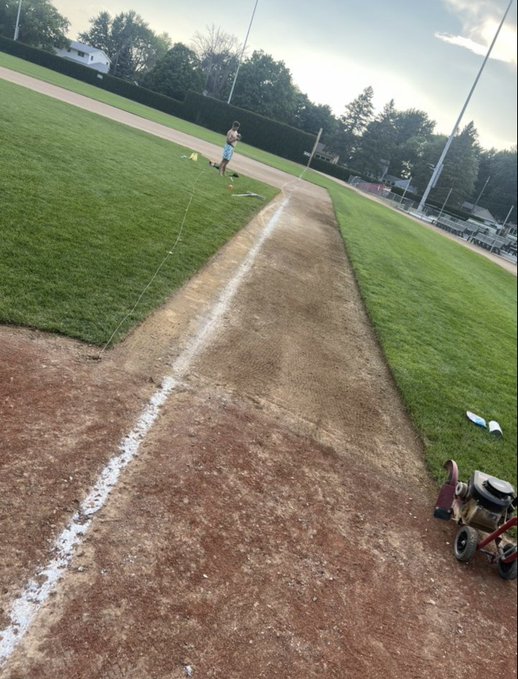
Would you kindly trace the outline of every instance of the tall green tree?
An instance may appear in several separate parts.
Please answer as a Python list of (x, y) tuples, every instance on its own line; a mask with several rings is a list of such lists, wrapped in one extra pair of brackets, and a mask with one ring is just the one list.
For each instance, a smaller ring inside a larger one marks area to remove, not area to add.
[[(447, 206), (458, 208), (473, 194), (478, 172), (480, 149), (478, 145), (478, 134), (473, 122), (470, 122), (453, 140), (444, 162), (444, 166), (436, 186), (430, 193), (430, 199), (437, 202), (442, 203), (448, 198)], [(419, 161), (414, 169), (413, 182), (422, 193), (425, 189), (431, 176), (434, 167), (438, 161), (447, 139), (444, 135), (438, 135), (433, 137), (429, 143), (425, 145)]]
[(206, 95), (220, 99), (226, 99), (229, 95), (232, 82), (232, 77), (238, 65), (241, 52), (241, 47), (236, 37), (226, 33), (221, 28), (211, 25), (205, 34), (199, 32), (195, 33), (192, 46), (199, 60), (205, 76), (205, 82), (204, 91)]
[(236, 84), (232, 102), (235, 105), (255, 112), (278, 121), (293, 124), (297, 109), (297, 91), (293, 83), (291, 73), (282, 61), (275, 61), (272, 56), (262, 51), (254, 51), (251, 57), (242, 64)]
[[(49, 0), (23, 0), (20, 16), (18, 40), (26, 44), (52, 52), (55, 47), (60, 48), (68, 46), (69, 41), (66, 35), (69, 25), (68, 19), (61, 15)], [(0, 34), (13, 39), (18, 9), (18, 0), (1, 0), (0, 5)]]
[(296, 110), (293, 125), (305, 131), (313, 134), (323, 129), (322, 141), (335, 137), (338, 131), (338, 121), (331, 109), (328, 105), (321, 105), (313, 103), (306, 94), (296, 90)]
[(417, 109), (409, 109), (402, 111), (398, 111), (395, 120), (395, 125), (397, 133), (395, 147), (391, 159), (389, 170), (389, 174), (400, 177), (408, 177), (413, 173), (413, 168), (419, 157), (424, 145), (431, 139), (435, 126), (435, 122), (431, 120), (425, 112)]
[(397, 135), (396, 121), (397, 115), (394, 100), (390, 100), (376, 118), (368, 124), (364, 133), (359, 141), (351, 162), (353, 167), (376, 178), (382, 178), (387, 171), (396, 147)]
[(115, 76), (131, 80), (140, 80), (166, 53), (172, 44), (169, 37), (166, 33), (159, 35), (155, 34), (138, 14), (132, 10), (127, 12), (123, 12), (112, 18), (108, 12), (102, 12), (90, 21), (90, 29), (78, 36), (81, 41), (103, 50), (111, 59), (110, 73)]
[(515, 146), (510, 149), (498, 151), (494, 149), (483, 150), (480, 155), (480, 167), (477, 182), (471, 197), (472, 202), (476, 201), (482, 190), (483, 192), (478, 205), (485, 207), (497, 218), (503, 222), (509, 213), (510, 209), (515, 205), (515, 210), (510, 213), (509, 221), (516, 221), (517, 189), (517, 169), (518, 165), (517, 150)]
[(183, 99), (189, 89), (200, 93), (203, 89), (205, 78), (199, 60), (195, 52), (182, 43), (175, 43), (163, 58), (143, 78), (142, 85), (165, 95), (178, 99)]
[(346, 105), (344, 114), (339, 119), (339, 130), (337, 136), (330, 142), (330, 146), (340, 154), (341, 162), (345, 164), (349, 163), (369, 122), (372, 120), (374, 111), (373, 100), (374, 93), (373, 89), (370, 85), (361, 92), (356, 98)]

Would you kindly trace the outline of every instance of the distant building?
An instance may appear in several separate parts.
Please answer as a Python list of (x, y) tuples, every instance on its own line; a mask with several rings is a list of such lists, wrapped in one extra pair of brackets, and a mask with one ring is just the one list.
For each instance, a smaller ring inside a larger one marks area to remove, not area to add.
[(469, 202), (464, 202), (462, 207), (465, 211), (470, 213), (474, 217), (476, 217), (479, 221), (483, 221), (484, 224), (488, 226), (495, 226), (497, 222), (496, 218), (485, 208), (477, 206)]
[(72, 41), (68, 48), (54, 49), (57, 55), (69, 60), (83, 65), (103, 73), (109, 72), (111, 62), (108, 56), (101, 50), (80, 42)]
[(332, 164), (337, 164), (339, 160), (339, 155), (335, 153), (326, 151), (325, 145), (320, 142), (317, 146), (314, 157), (318, 159), (326, 161)]
[(413, 194), (417, 193), (417, 188), (411, 184), (411, 178), (405, 179), (391, 175), (386, 174), (384, 178), (384, 182), (389, 185), (393, 187), (405, 190), (409, 193)]

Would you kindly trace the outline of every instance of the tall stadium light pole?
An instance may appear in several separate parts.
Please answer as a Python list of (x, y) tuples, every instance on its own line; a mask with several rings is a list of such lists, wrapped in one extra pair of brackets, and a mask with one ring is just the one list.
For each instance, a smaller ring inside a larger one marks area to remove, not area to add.
[(251, 18), (239, 60), (235, 76), (232, 85), (231, 89), (227, 103), (230, 104), (241, 65), (246, 47), (251, 28), (253, 23), (258, 3), (259, 0), (256, 0)]
[(19, 31), (19, 23), (21, 10), (22, 0), (19, 0), (18, 7), (16, 22), (13, 40), (17, 40), (18, 39)]
[(469, 103), (494, 46), (513, 2), (513, 0), (510, 0), (499, 26), (489, 48), (476, 78), (471, 89), (450, 136), (447, 141), (440, 158), (436, 165), (427, 187), (418, 206), (418, 212), (422, 212), (429, 194), (436, 182), (437, 178), (443, 167), (443, 163), (446, 156), (457, 131), (460, 125), (462, 118)]

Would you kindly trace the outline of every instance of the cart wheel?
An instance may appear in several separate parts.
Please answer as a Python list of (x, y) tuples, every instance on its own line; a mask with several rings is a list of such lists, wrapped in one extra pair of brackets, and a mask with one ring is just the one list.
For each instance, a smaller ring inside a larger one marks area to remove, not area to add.
[(454, 548), (454, 552), (457, 559), (462, 562), (468, 562), (472, 560), (477, 550), (478, 540), (479, 538), (477, 530), (469, 526), (463, 526), (458, 532), (455, 539)]
[[(502, 578), (506, 580), (513, 580), (517, 578), (518, 561), (516, 559), (510, 563), (503, 563), (500, 558), (498, 563), (498, 567), (499, 573)], [(503, 549), (503, 556), (502, 558), (506, 558), (510, 556), (514, 553), (516, 553), (516, 547), (512, 545), (506, 545)]]

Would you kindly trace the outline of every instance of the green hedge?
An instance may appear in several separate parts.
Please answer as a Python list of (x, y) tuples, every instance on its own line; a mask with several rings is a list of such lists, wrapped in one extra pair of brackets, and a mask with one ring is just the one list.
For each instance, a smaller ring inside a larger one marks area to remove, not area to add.
[(355, 176), (360, 177), (367, 182), (372, 182), (372, 180), (363, 175), (358, 171), (347, 167), (343, 165), (337, 165), (321, 159), (314, 158), (311, 164), (312, 169), (343, 180), (344, 182), (348, 182), (350, 178)]
[(322, 160), (323, 159), (314, 158), (311, 163), (311, 168), (315, 170), (337, 178), (342, 180), (347, 183), (349, 179), (354, 173), (353, 173), (345, 167)]
[(305, 158), (304, 153), (311, 152), (317, 137), (285, 124), (277, 122), (247, 110), (230, 105), (225, 102), (190, 91), (186, 96), (185, 103), (190, 119), (197, 124), (220, 133), (226, 133), (230, 126), (231, 121), (236, 120), (240, 122), (244, 142), (253, 146), (299, 163), (304, 163)]
[(311, 151), (315, 142), (315, 136), (281, 123), (269, 119), (246, 110), (231, 106), (224, 102), (192, 92), (188, 92), (185, 101), (179, 101), (132, 83), (95, 70), (53, 54), (4, 37), (0, 35), (0, 50), (88, 83), (124, 97), (223, 134), (229, 129), (232, 121), (237, 119), (241, 122), (243, 131), (243, 141), (250, 145), (302, 164), (306, 161), (303, 153)]
[(102, 74), (95, 70), (53, 54), (4, 37), (0, 35), (0, 50), (66, 75), (159, 110), (183, 118), (184, 103), (107, 74)]

